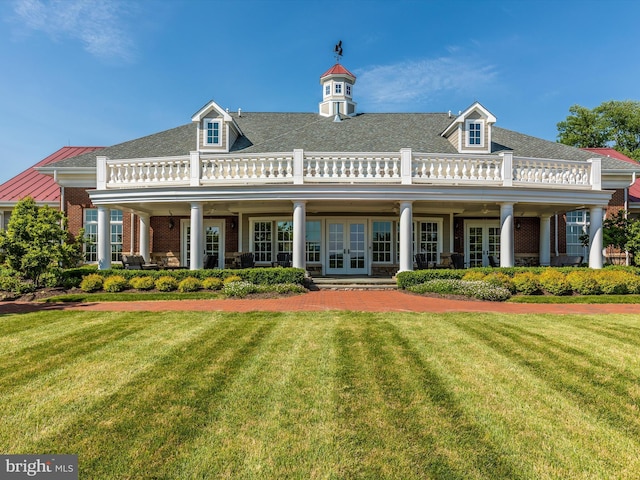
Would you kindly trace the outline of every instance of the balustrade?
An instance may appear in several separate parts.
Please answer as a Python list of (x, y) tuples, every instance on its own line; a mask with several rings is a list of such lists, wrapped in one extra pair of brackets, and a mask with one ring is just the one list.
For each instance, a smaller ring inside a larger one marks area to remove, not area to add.
[[(207, 154), (198, 156), (118, 160), (103, 160), (97, 164), (99, 171), (104, 173), (105, 182), (101, 188), (134, 188), (138, 186), (188, 185), (272, 183), (316, 183), (320, 182), (343, 183), (364, 182), (403, 183), (476, 184), (497, 184), (558, 185), (580, 187), (595, 185), (598, 189), (599, 169), (594, 170), (591, 162), (568, 161), (517, 157), (507, 160), (499, 155), (454, 155), (415, 153), (411, 155), (411, 161), (406, 163), (404, 172), (400, 153), (324, 153), (299, 151), (298, 157), (291, 153), (278, 153), (254, 155), (219, 155)], [(508, 169), (512, 165), (512, 178), (503, 178), (503, 166)]]

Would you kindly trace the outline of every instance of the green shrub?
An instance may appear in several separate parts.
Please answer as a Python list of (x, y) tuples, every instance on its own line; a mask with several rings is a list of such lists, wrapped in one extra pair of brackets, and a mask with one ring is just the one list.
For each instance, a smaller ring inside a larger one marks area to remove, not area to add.
[(99, 274), (89, 274), (83, 278), (80, 284), (80, 288), (85, 292), (90, 293), (98, 291), (103, 288), (104, 278)]
[(103, 283), (103, 287), (104, 291), (114, 293), (121, 292), (129, 288), (129, 283), (127, 279), (120, 275), (113, 275), (106, 278)]
[(571, 286), (567, 280), (565, 274), (564, 274), (557, 270), (552, 268), (548, 268), (538, 276), (538, 280), (545, 291), (553, 295), (560, 296), (570, 294), (572, 290)]
[(207, 277), (209, 278), (205, 278), (202, 282), (202, 288), (206, 289), (207, 290), (219, 290), (221, 289), (223, 285), (223, 281), (219, 278), (215, 277)]
[(179, 282), (178, 287), (178, 291), (183, 293), (188, 292), (193, 292), (202, 289), (202, 281), (194, 277), (188, 277)]
[(257, 289), (255, 284), (241, 280), (237, 281), (226, 282), (223, 287), (222, 291), (225, 295), (233, 297), (243, 298), (252, 293), (256, 293)]
[(508, 275), (504, 273), (495, 271), (486, 275), (483, 279), (483, 281), (492, 285), (498, 286), (508, 289), (512, 294), (517, 292), (512, 278)]
[(533, 295), (541, 293), (541, 286), (536, 275), (534, 273), (527, 271), (519, 273), (516, 273), (513, 278), (513, 282), (516, 290), (516, 292), (526, 295)]
[(462, 280), (469, 281), (480, 281), (484, 279), (487, 275), (483, 272), (482, 271), (470, 270), (462, 277)]
[(461, 279), (468, 272), (464, 270), (446, 269), (427, 269), (429, 270), (406, 271), (400, 272), (396, 275), (397, 285), (399, 289), (407, 289), (409, 286), (422, 284), (429, 280), (450, 278), (453, 279)]
[(129, 280), (129, 283), (131, 287), (137, 290), (151, 290), (155, 288), (155, 283), (154, 279), (150, 276), (140, 276), (138, 277), (134, 277)]
[(178, 287), (178, 282), (175, 277), (170, 276), (166, 275), (158, 278), (155, 282), (155, 286), (157, 290), (164, 292), (175, 291)]
[(280, 294), (293, 293), (306, 293), (307, 289), (300, 285), (296, 283), (280, 283), (272, 286), (267, 286), (270, 290)]
[(511, 294), (506, 288), (489, 284), (482, 281), (469, 281), (454, 279), (446, 279), (440, 279), (430, 280), (422, 284), (409, 287), (408, 290), (416, 293), (433, 293), (462, 295), (483, 300), (496, 301), (504, 301), (510, 298)]
[(227, 277), (223, 280), (223, 284), (226, 285), (230, 283), (239, 282), (243, 281), (243, 279), (238, 275), (233, 274)]
[(638, 276), (628, 271), (609, 269), (597, 271), (597, 279), (601, 289), (604, 294), (621, 294), (634, 293), (638, 291)]
[(576, 269), (569, 273), (566, 278), (573, 291), (581, 295), (598, 295), (602, 293), (600, 286), (597, 279), (596, 273), (594, 270)]

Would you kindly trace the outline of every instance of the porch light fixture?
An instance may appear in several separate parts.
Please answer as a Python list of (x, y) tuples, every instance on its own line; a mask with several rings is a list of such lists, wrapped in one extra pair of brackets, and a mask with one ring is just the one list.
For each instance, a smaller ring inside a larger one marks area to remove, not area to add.
[(168, 221), (168, 229), (171, 230), (174, 228), (175, 224), (174, 225), (174, 220), (172, 216), (171, 215)]
[(231, 230), (235, 230), (236, 226), (236, 222), (235, 219), (232, 219), (230, 225)]
[(483, 204), (483, 209), (482, 207), (481, 213), (485, 215), (489, 213), (489, 209), (488, 209), (486, 204)]
[(521, 226), (521, 225), (520, 221), (517, 221), (515, 226), (516, 228), (516, 230), (520, 230)]

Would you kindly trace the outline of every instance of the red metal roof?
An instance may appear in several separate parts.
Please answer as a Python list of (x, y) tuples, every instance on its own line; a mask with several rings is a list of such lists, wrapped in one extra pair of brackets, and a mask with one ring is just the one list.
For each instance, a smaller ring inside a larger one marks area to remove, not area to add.
[[(603, 156), (607, 156), (630, 163), (638, 164), (638, 162), (628, 157), (612, 148), (582, 148), (585, 150), (593, 152)], [(637, 179), (634, 184), (629, 187), (629, 202), (636, 203), (640, 203), (640, 179)]]
[(357, 77), (350, 72), (340, 64), (337, 63), (327, 71), (323, 74), (322, 74), (320, 78), (323, 78), (329, 75), (336, 74), (345, 74), (350, 76), (354, 78), (355, 79)]
[(27, 196), (31, 196), (37, 202), (45, 202), (50, 203), (59, 202), (60, 198), (60, 187), (55, 183), (53, 178), (42, 174), (36, 171), (34, 167), (39, 167), (82, 154), (97, 150), (104, 147), (74, 147), (68, 146), (60, 149), (11, 179), (0, 185), (0, 202), (16, 202)]

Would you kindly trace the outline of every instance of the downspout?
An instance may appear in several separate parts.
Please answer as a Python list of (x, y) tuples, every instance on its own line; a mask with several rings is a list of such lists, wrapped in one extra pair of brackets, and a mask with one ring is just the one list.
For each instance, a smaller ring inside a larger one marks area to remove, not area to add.
[(132, 212), (130, 215), (130, 252), (133, 256), (134, 253), (135, 237), (135, 214)]
[(558, 234), (559, 236), (558, 229), (558, 216), (556, 212), (554, 215), (555, 228), (554, 229), (554, 245), (555, 257), (559, 256), (559, 250), (558, 252), (559, 247), (559, 243)]

